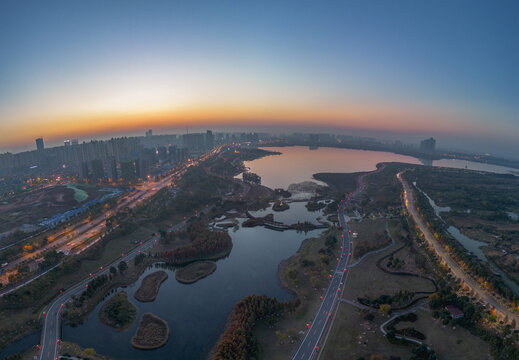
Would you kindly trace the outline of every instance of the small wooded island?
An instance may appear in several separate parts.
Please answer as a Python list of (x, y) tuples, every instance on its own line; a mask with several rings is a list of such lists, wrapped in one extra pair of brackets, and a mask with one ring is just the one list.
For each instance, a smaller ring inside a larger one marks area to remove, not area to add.
[(165, 271), (158, 271), (146, 276), (142, 281), (141, 285), (138, 290), (134, 293), (134, 297), (141, 302), (149, 302), (154, 301), (159, 291), (161, 283), (169, 277)]
[(326, 204), (323, 202), (314, 201), (310, 201), (304, 206), (306, 207), (308, 211), (315, 212), (313, 211), (318, 211), (326, 207)]
[(211, 261), (199, 261), (190, 264), (176, 271), (175, 276), (176, 280), (182, 283), (186, 284), (190, 284), (194, 283), (199, 280), (208, 276), (216, 270), (217, 266), (215, 262)]
[(104, 303), (99, 312), (99, 320), (104, 324), (119, 331), (125, 331), (132, 325), (136, 318), (137, 310), (135, 306), (129, 302), (126, 292), (122, 291), (113, 296), (107, 301)]
[(155, 349), (161, 347), (168, 341), (169, 335), (169, 327), (166, 321), (150, 313), (145, 313), (140, 322), (136, 332), (131, 341), (132, 346), (139, 349)]
[(272, 210), (279, 212), (287, 210), (290, 208), (288, 204), (286, 202), (282, 201), (278, 201), (274, 203), (272, 207)]
[[(194, 261), (217, 259), (228, 255), (231, 251), (233, 246), (231, 237), (227, 232), (221, 231), (213, 231), (209, 229), (201, 221), (196, 221), (189, 225), (187, 232), (190, 242), (188, 245), (183, 246), (161, 253), (161, 257), (166, 263), (178, 265), (188, 264)], [(169, 233), (166, 238), (173, 238), (177, 235), (174, 233)]]

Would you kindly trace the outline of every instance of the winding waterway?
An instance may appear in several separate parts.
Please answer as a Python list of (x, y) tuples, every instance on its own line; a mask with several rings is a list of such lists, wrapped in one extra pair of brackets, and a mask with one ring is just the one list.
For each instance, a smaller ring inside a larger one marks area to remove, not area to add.
[(292, 299), (292, 294), (280, 286), (277, 274), (278, 265), (282, 260), (291, 256), (296, 252), (304, 238), (318, 235), (320, 231), (313, 231), (306, 235), (293, 231), (277, 232), (260, 227), (254, 228), (241, 228), (235, 232), (231, 232), (234, 246), (231, 253), (228, 257), (217, 262), (217, 270), (210, 276), (190, 285), (181, 284), (175, 280), (174, 270), (166, 269), (169, 277), (162, 285), (155, 301), (151, 303), (140, 303), (132, 297), (144, 276), (157, 269), (148, 269), (137, 283), (125, 289), (128, 293), (130, 300), (138, 307), (139, 317), (146, 312), (151, 312), (167, 321), (170, 328), (170, 339), (164, 347), (150, 351), (137, 350), (130, 346), (130, 340), (136, 330), (137, 322), (126, 332), (120, 333), (105, 326), (99, 322), (97, 314), (101, 303), (85, 323), (75, 328), (63, 326), (63, 340), (79, 343), (83, 347), (93, 347), (99, 353), (118, 359), (155, 359), (159, 358), (178, 359), (200, 359), (205, 358), (224, 329), (225, 323), (235, 303), (251, 294), (263, 294), (283, 300)]
[[(217, 262), (217, 269), (213, 274), (191, 285), (180, 284), (175, 279), (174, 270), (168, 269), (169, 278), (162, 285), (156, 300), (151, 303), (140, 303), (133, 298), (133, 294), (140, 285), (142, 278), (156, 269), (148, 269), (135, 284), (126, 288), (130, 299), (138, 309), (138, 319), (128, 331), (120, 333), (100, 323), (97, 318), (102, 302), (84, 323), (78, 327), (62, 326), (62, 340), (76, 343), (85, 348), (93, 347), (99, 353), (115, 359), (202, 359), (206, 357), (224, 329), (226, 321), (235, 304), (249, 294), (263, 294), (283, 300), (291, 299), (293, 295), (281, 286), (277, 274), (279, 263), (295, 253), (305, 238), (319, 235), (320, 231), (313, 231), (306, 234), (293, 231), (278, 232), (261, 227), (240, 229), (230, 232), (234, 245), (230, 256)], [(287, 188), (289, 184), (312, 180), (312, 174), (319, 172), (341, 172), (348, 173), (374, 170), (379, 162), (399, 162), (420, 164), (419, 160), (412, 157), (385, 152), (330, 148), (309, 149), (305, 147), (266, 148), (283, 154), (246, 162), (246, 166), (262, 177), (262, 184), (272, 188)], [(144, 312), (151, 312), (167, 321), (170, 328), (170, 338), (166, 345), (160, 349), (143, 351), (132, 348), (129, 341), (135, 332), (138, 322)], [(290, 203), (290, 209), (281, 213), (274, 212), (275, 219), (290, 224), (299, 221), (310, 221), (315, 223), (321, 212), (308, 212), (304, 206), (305, 202)], [(29, 343), (35, 342), (36, 333), (10, 346), (0, 353), (0, 357), (27, 348)], [(268, 209), (254, 213), (262, 216), (273, 211)], [(491, 169), (477, 169), (491, 171)]]

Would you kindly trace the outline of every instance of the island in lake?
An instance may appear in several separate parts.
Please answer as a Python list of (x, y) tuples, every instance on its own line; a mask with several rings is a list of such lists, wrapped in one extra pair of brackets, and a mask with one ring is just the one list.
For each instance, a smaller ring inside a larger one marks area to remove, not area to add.
[[(217, 259), (228, 255), (231, 251), (233, 245), (230, 235), (224, 231), (213, 231), (207, 228), (207, 226), (200, 221), (196, 221), (188, 226), (187, 232), (190, 242), (188, 245), (183, 246), (167, 251), (161, 253), (161, 257), (166, 263), (178, 265), (188, 264), (194, 261)], [(166, 238), (174, 238), (177, 234), (171, 233), (166, 235)]]
[(280, 201), (278, 201), (273, 204), (272, 209), (279, 212), (287, 210), (290, 208), (288, 204), (286, 202)]
[(194, 283), (199, 280), (208, 276), (216, 270), (217, 266), (215, 262), (211, 261), (199, 261), (190, 264), (176, 271), (175, 276), (176, 280), (182, 283), (186, 284), (190, 284)]
[(149, 302), (154, 301), (157, 295), (160, 288), (161, 283), (168, 278), (168, 274), (164, 271), (158, 271), (146, 276), (143, 280), (138, 290), (134, 293), (134, 297), (139, 301), (144, 302)]
[(128, 299), (126, 292), (122, 291), (113, 296), (107, 301), (104, 303), (99, 312), (99, 320), (104, 324), (119, 331), (125, 331), (132, 325), (136, 318), (137, 312), (136, 308)]
[(169, 327), (166, 321), (150, 313), (145, 313), (140, 322), (136, 332), (131, 341), (132, 346), (139, 349), (155, 349), (161, 347), (168, 341), (169, 335)]

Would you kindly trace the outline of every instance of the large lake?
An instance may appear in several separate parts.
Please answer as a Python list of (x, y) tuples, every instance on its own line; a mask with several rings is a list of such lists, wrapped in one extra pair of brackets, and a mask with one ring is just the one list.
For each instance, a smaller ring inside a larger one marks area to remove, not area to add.
[[(423, 164), (420, 160), (414, 157), (387, 152), (372, 151), (341, 148), (328, 148), (324, 147), (313, 150), (302, 146), (295, 146), (291, 147), (265, 147), (264, 150), (277, 151), (283, 155), (275, 155), (244, 163), (252, 172), (260, 175), (262, 179), (262, 184), (271, 188), (287, 188), (289, 184), (305, 181), (314, 181), (311, 175), (322, 172), (337, 172), (348, 173), (375, 170), (378, 163), (383, 162), (398, 162), (414, 164)], [(458, 160), (441, 159), (433, 161), (431, 165), (440, 167), (461, 168), (499, 173), (510, 173), (519, 170), (496, 165)]]
[[(140, 284), (142, 278), (156, 269), (148, 269), (135, 285), (126, 288), (130, 300), (138, 307), (138, 320), (127, 332), (119, 333), (98, 322), (99, 305), (85, 323), (75, 328), (63, 325), (62, 334), (63, 340), (75, 342), (85, 348), (92, 347), (99, 353), (117, 359), (202, 359), (206, 357), (224, 329), (226, 321), (235, 304), (249, 294), (263, 294), (283, 300), (292, 299), (292, 294), (280, 286), (277, 272), (279, 263), (295, 253), (305, 238), (319, 235), (319, 230), (305, 234), (292, 231), (278, 232), (260, 227), (230, 231), (234, 245), (230, 256), (217, 262), (217, 270), (210, 276), (192, 285), (182, 285), (174, 279), (174, 270), (168, 270), (169, 278), (162, 285), (157, 299), (151, 303), (140, 303), (133, 298), (133, 294)], [(245, 163), (251, 170), (261, 176), (263, 184), (272, 188), (280, 187), (284, 188), (293, 183), (312, 180), (312, 174), (319, 172), (357, 172), (374, 170), (379, 162), (401, 162), (420, 164), (417, 158), (384, 152), (331, 148), (321, 148), (312, 151), (305, 147), (265, 148), (283, 153)], [(154, 350), (144, 351), (131, 348), (130, 340), (136, 329), (138, 321), (144, 312), (151, 312), (166, 320), (170, 328), (170, 339), (164, 347)], [(290, 209), (282, 213), (274, 213), (275, 219), (289, 223), (316, 219), (321, 213), (309, 213), (301, 202), (290, 204)], [(0, 353), (0, 358), (35, 344), (39, 335), (35, 334), (11, 345)], [(466, 168), (473, 167), (478, 170), (495, 171), (492, 165), (487, 169), (484, 164), (466, 162), (456, 163), (441, 161), (439, 165)], [(272, 211), (266, 210), (256, 213), (262, 216)]]

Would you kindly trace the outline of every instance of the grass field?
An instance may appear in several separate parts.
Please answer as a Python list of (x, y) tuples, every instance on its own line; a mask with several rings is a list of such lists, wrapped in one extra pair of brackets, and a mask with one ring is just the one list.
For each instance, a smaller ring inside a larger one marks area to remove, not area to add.
[(391, 241), (387, 235), (385, 230), (386, 218), (378, 218), (376, 219), (365, 219), (360, 222), (350, 221), (349, 226), (352, 233), (358, 233), (357, 237), (353, 239), (353, 262), (369, 251), (373, 251), (388, 245)]
[(413, 292), (432, 291), (436, 290), (431, 282), (421, 278), (404, 276), (398, 276), (386, 273), (376, 267), (376, 262), (383, 257), (403, 244), (399, 240), (395, 239), (397, 243), (392, 247), (381, 253), (368, 256), (358, 265), (351, 269), (343, 294), (343, 297), (349, 300), (355, 300), (359, 297), (377, 298), (381, 295), (392, 295), (401, 290), (407, 290)]
[(383, 354), (385, 359), (394, 356), (406, 359), (410, 357), (411, 353), (411, 348), (407, 346), (397, 345), (391, 344), (382, 334), (378, 326), (386, 320), (387, 316), (376, 313), (373, 321), (366, 320), (365, 317), (367, 313), (349, 304), (341, 303), (337, 312), (335, 322), (329, 336), (328, 341), (322, 352), (321, 359), (328, 360), (357, 359), (361, 357), (369, 359), (371, 355), (378, 355)]
[(89, 196), (87, 192), (84, 190), (78, 187), (78, 186), (79, 185), (70, 183), (66, 185), (66, 187), (73, 190), (74, 192), (74, 199), (79, 203), (80, 203), (88, 199)]
[[(411, 347), (404, 345), (392, 344), (381, 333), (379, 327), (389, 316), (383, 315), (374, 309), (370, 310), (374, 317), (371, 321), (366, 318), (367, 309), (361, 309), (346, 303), (340, 303), (338, 310), (326, 344), (323, 349), (321, 359), (356, 359), (362, 357), (367, 359), (375, 355), (383, 355), (382, 359), (389, 359), (389, 356), (396, 356), (405, 359), (411, 357)], [(375, 254), (367, 257), (357, 266), (352, 268), (342, 294), (343, 298), (354, 301), (359, 297), (365, 297), (376, 298), (383, 294), (392, 295), (399, 291), (434, 291), (434, 286), (430, 281), (419, 278), (395, 275), (384, 272), (376, 266), (378, 260), (404, 245), (403, 238), (407, 233), (402, 230), (400, 222), (392, 222), (390, 228), (396, 242), (394, 246), (379, 254)], [(419, 321), (412, 323), (400, 323), (398, 328), (412, 327), (426, 335), (426, 343), (436, 351), (439, 359), (488, 359), (488, 347), (486, 343), (463, 329), (459, 328), (446, 327), (432, 317), (431, 313), (418, 309)], [(409, 246), (399, 251), (395, 256), (405, 257), (410, 263), (414, 255)], [(403, 267), (400, 271), (410, 271), (418, 273), (416, 267)]]
[[(328, 285), (329, 280), (328, 276), (335, 264), (331, 262), (327, 267), (321, 264), (322, 274), (312, 275), (316, 271), (302, 265), (299, 259), (305, 259), (320, 265), (319, 250), (326, 247), (325, 240), (326, 234), (316, 238), (306, 239), (296, 254), (280, 264), (280, 277), (285, 286), (296, 292), (301, 300), (301, 304), (294, 313), (283, 317), (281, 321), (273, 326), (268, 326), (261, 322), (256, 325), (253, 332), (261, 347), (260, 359), (276, 360), (289, 359), (297, 346), (301, 336), (298, 332), (306, 330), (306, 325), (314, 316), (320, 304), (320, 296), (324, 294), (325, 289)], [(288, 336), (286, 340), (281, 341), (276, 334), (276, 330)], [(295, 277), (286, 276), (289, 269), (294, 269), (298, 272)], [(318, 286), (313, 286), (310, 280), (313, 276)], [(333, 250), (338, 253), (338, 245)]]
[(441, 320), (433, 318), (430, 313), (419, 309), (416, 313), (418, 316), (418, 321), (411, 323), (401, 322), (395, 327), (398, 329), (409, 327), (413, 327), (422, 333), (426, 336), (425, 343), (434, 349), (439, 359), (455, 359), (480, 360), (491, 359), (488, 344), (479, 338), (471, 335), (469, 331), (461, 327), (454, 327), (451, 325), (442, 325)]

